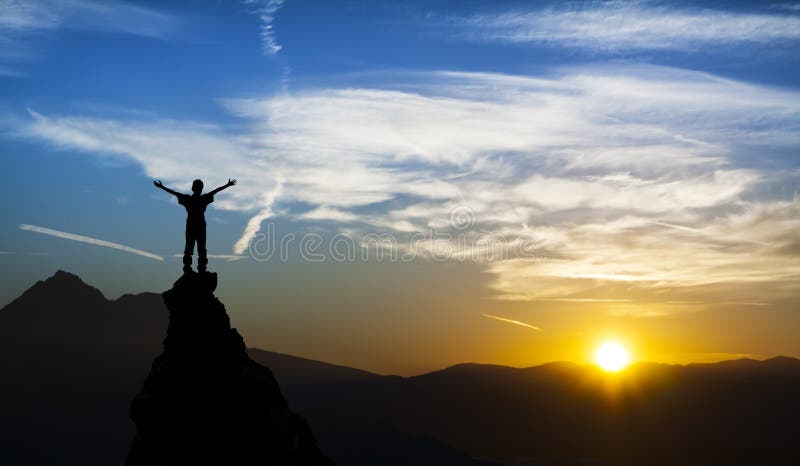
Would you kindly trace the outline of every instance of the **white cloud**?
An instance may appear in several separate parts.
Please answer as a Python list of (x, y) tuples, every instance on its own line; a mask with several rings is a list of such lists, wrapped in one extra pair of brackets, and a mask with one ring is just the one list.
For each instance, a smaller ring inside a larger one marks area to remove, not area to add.
[(789, 284), (800, 275), (800, 245), (791, 234), (798, 229), (797, 201), (764, 194), (786, 192), (797, 179), (793, 172), (741, 166), (736, 162), (756, 152), (764, 163), (775, 153), (790, 153), (800, 147), (800, 93), (736, 82), (701, 73), (666, 68), (633, 66), (613, 68), (579, 67), (544, 77), (443, 72), (419, 73), (401, 87), (312, 89), (266, 97), (222, 101), (225, 108), (249, 124), (246, 130), (233, 133), (221, 127), (194, 122), (121, 120), (33, 114), (21, 133), (59, 146), (136, 160), (148, 175), (186, 186), (195, 178), (238, 177), (241, 183), (219, 200), (219, 207), (253, 214), (233, 252), (242, 254), (264, 220), (278, 212), (306, 221), (335, 220), (337, 227), (411, 233), (432, 227), (449, 228), (450, 213), (456, 206), (467, 206), (475, 215), (475, 229), (495, 231), (510, 238), (524, 230), (537, 236), (537, 253), (548, 260), (531, 262), (509, 260), (487, 264), (496, 278), (492, 284), (505, 298), (566, 299), (605, 298), (591, 292), (603, 283), (627, 284), (642, 293), (735, 283), (758, 284), (758, 296), (735, 297), (740, 302), (760, 302), (798, 288)]
[(0, 3), (0, 30), (17, 30), (48, 29), (57, 27), (60, 22), (60, 17), (48, 3), (44, 2), (10, 0), (3, 0)]
[(17, 31), (21, 32), (46, 30), (60, 28), (115, 32), (154, 38), (165, 38), (176, 27), (177, 20), (171, 15), (148, 8), (122, 1), (68, 0), (55, 1), (43, 0), (1, 0), (0, 5), (0, 32)]
[(261, 23), (260, 30), (260, 35), (262, 43), (262, 50), (265, 55), (275, 55), (283, 48), (277, 41), (273, 27), (275, 15), (282, 6), (285, 0), (244, 0), (244, 4), (254, 7), (253, 13), (257, 15)]
[(249, 220), (241, 237), (236, 242), (233, 247), (233, 252), (238, 255), (243, 254), (248, 248), (253, 238), (259, 231), (264, 220), (271, 218), (274, 214), (272, 208), (276, 198), (282, 192), (282, 183), (278, 182), (273, 190), (263, 194), (263, 207), (261, 211), (255, 215)]
[[(166, 39), (175, 29), (178, 23), (177, 19), (171, 15), (149, 8), (118, 0), (0, 0), (0, 59), (15, 61), (27, 59), (34, 55), (32, 41), (43, 33), (63, 29), (109, 32), (159, 39)], [(5, 75), (20, 75), (15, 70), (8, 70)]]
[(598, 209), (606, 208), (655, 213), (694, 208), (713, 207), (742, 194), (747, 188), (757, 181), (758, 177), (752, 170), (715, 170), (687, 179), (666, 180), (660, 179), (643, 179), (627, 176), (620, 178), (595, 178), (590, 180), (578, 178), (551, 178), (535, 175), (517, 186), (514, 191), (515, 197), (529, 201), (549, 211), (579, 208)]
[(550, 44), (589, 49), (613, 51), (631, 49), (667, 50), (672, 49), (695, 49), (712, 44), (769, 43), (800, 40), (800, 18), (791, 14), (730, 12), (708, 9), (653, 5), (645, 2), (584, 2), (543, 9), (510, 11), (497, 14), (478, 14), (463, 18), (452, 18), (449, 23), (459, 27), (458, 36), (471, 40)]
[(307, 220), (329, 220), (341, 222), (352, 222), (358, 220), (359, 216), (353, 213), (327, 207), (328, 206), (321, 206), (302, 214), (298, 217)]
[(65, 239), (106, 247), (123, 251), (160, 261), (163, 261), (163, 257), (159, 255), (120, 244), (99, 239), (47, 228), (26, 224), (22, 224), (18, 227), (22, 230), (29, 231)]
[[(142, 165), (147, 175), (178, 183), (187, 188), (195, 178), (204, 178), (211, 184), (215, 178), (240, 177), (250, 181), (249, 174), (263, 182), (262, 175), (268, 172), (258, 166), (258, 160), (249, 158), (246, 147), (237, 140), (222, 133), (221, 129), (213, 125), (191, 122), (178, 122), (170, 120), (137, 121), (123, 121), (76, 117), (49, 117), (29, 109), (32, 120), (22, 131), (25, 135), (42, 139), (61, 147), (76, 148), (104, 157), (122, 157), (131, 159)], [(217, 207), (241, 209), (264, 208), (261, 193), (238, 190), (233, 190), (217, 203)]]

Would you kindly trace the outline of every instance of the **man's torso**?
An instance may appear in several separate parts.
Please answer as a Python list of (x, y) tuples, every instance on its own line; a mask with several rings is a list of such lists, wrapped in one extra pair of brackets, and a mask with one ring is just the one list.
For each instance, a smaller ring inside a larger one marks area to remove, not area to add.
[(203, 194), (198, 196), (182, 194), (178, 196), (178, 202), (185, 207), (187, 214), (187, 224), (198, 225), (204, 225), (205, 223), (204, 215), (207, 205), (214, 201), (212, 194)]

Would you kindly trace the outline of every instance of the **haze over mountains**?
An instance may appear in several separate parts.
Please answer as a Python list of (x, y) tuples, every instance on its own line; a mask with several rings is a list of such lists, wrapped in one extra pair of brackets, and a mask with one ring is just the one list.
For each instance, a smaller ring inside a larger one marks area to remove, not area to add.
[[(292, 409), (306, 417), (322, 451), (341, 465), (448, 465), (513, 464), (778, 464), (794, 464), (800, 457), (797, 428), (800, 417), (800, 360), (783, 357), (763, 361), (743, 360), (681, 366), (639, 363), (617, 376), (609, 376), (595, 368), (568, 363), (554, 363), (528, 368), (465, 364), (414, 377), (388, 376), (252, 348), (249, 357), (272, 369)], [(59, 271), (47, 280), (37, 283), (0, 311), (0, 404), (0, 463), (15, 465), (73, 464), (102, 465), (123, 463), (135, 430), (127, 409), (160, 349), (167, 327), (167, 313), (160, 294), (126, 295), (112, 301), (74, 275)]]

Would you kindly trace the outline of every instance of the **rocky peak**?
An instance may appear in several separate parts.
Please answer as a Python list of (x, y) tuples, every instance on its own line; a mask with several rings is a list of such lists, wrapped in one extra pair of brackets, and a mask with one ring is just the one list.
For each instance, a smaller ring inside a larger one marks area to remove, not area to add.
[(169, 311), (169, 324), (163, 352), (154, 361), (143, 388), (131, 404), (130, 414), (137, 427), (137, 433), (128, 455), (127, 466), (182, 465), (334, 465), (318, 449), (305, 419), (290, 410), (271, 371), (248, 357), (242, 337), (232, 328), (224, 306), (213, 294), (217, 283), (217, 274), (187, 272), (175, 282), (173, 288), (161, 294)]

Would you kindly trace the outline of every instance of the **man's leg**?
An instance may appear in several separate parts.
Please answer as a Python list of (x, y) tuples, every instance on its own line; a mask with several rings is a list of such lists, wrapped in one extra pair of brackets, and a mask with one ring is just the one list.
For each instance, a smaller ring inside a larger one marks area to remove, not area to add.
[(194, 248), (195, 238), (195, 233), (193, 228), (187, 225), (185, 235), (186, 240), (185, 245), (183, 260), (184, 267), (183, 268), (184, 272), (191, 271), (192, 256)]
[(198, 271), (202, 272), (206, 270), (208, 261), (207, 257), (206, 242), (206, 229), (204, 225), (198, 228), (196, 232), (196, 237), (198, 253)]

